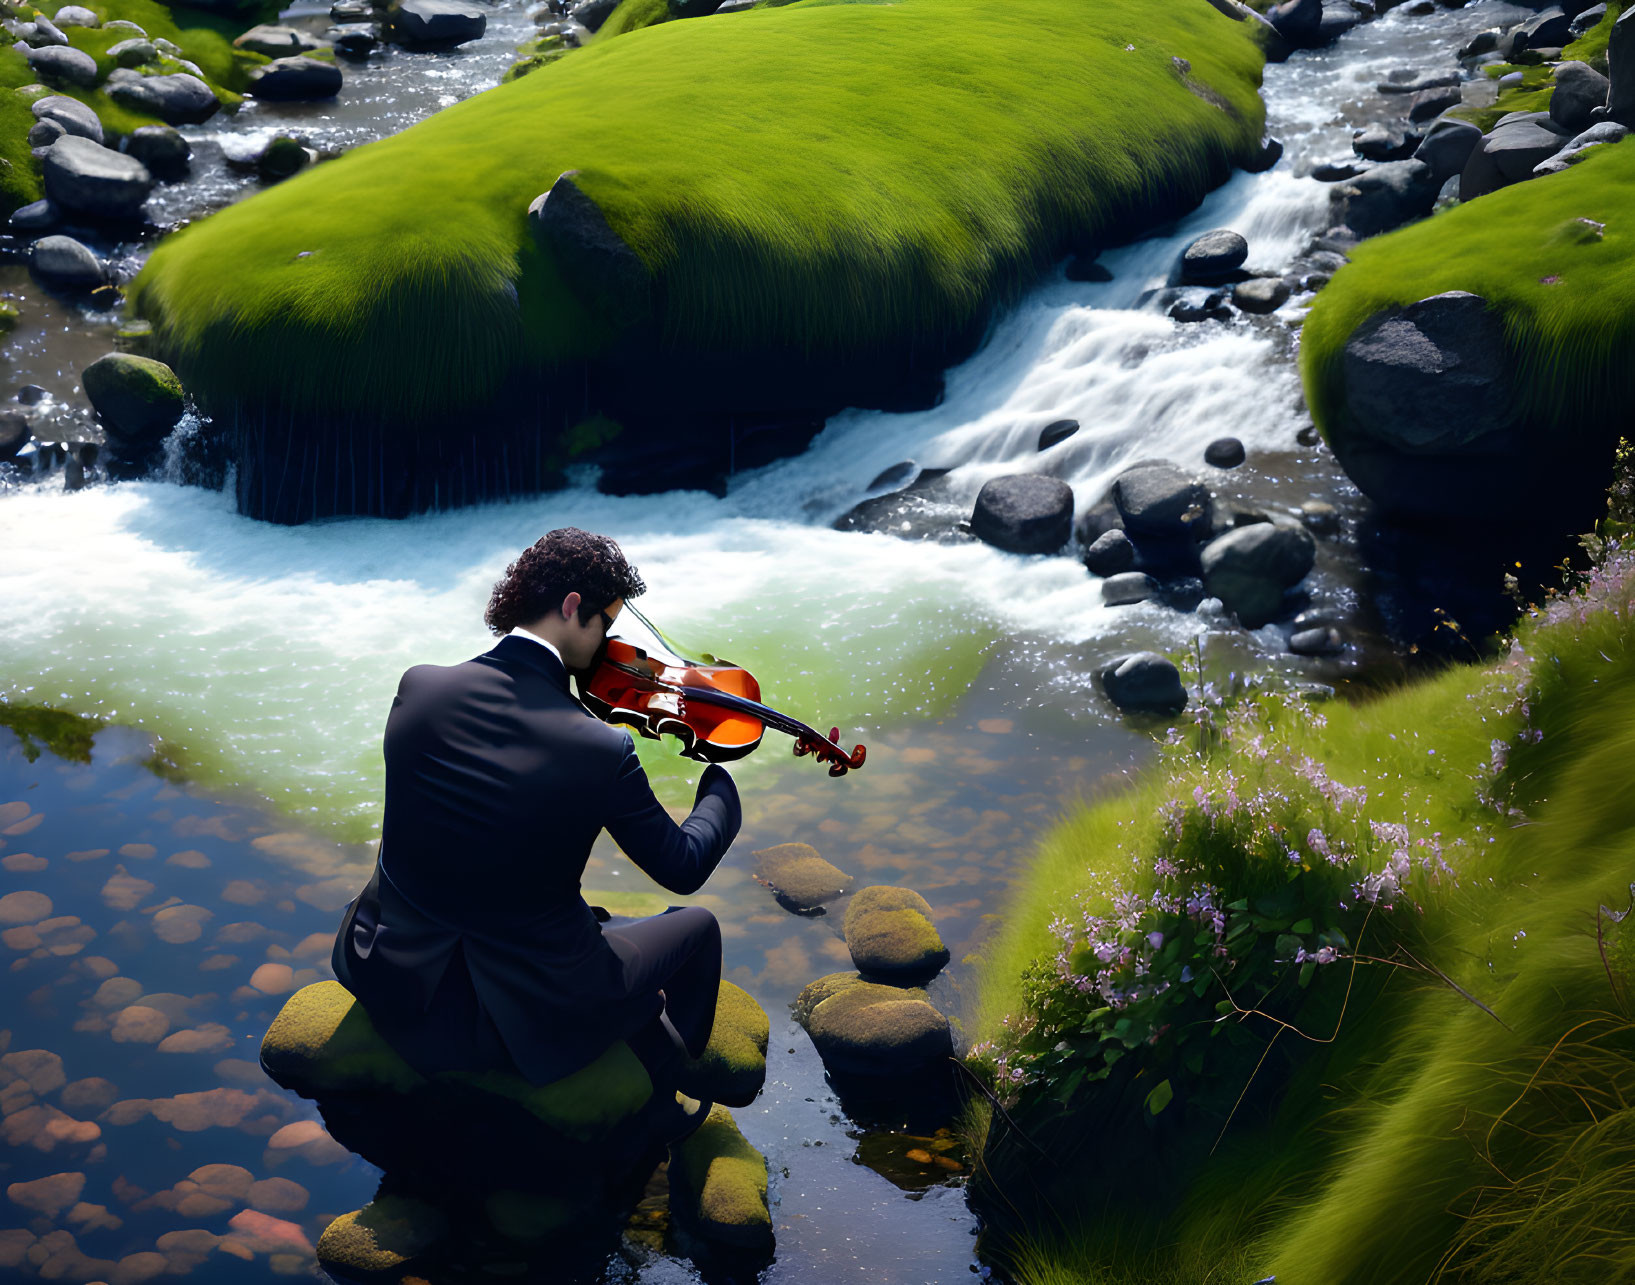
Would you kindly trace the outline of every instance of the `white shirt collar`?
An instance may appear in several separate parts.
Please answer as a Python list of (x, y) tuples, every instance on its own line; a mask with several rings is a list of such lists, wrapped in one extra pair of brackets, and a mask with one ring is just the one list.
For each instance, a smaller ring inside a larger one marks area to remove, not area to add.
[(519, 626), (512, 629), (506, 636), (522, 637), (536, 643), (549, 650), (563, 666), (566, 671), (566, 665), (558, 648), (551, 642)]

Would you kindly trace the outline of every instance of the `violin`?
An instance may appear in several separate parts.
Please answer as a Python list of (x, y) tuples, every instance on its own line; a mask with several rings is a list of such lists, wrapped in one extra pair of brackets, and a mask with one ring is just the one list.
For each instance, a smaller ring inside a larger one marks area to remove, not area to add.
[[(865, 764), (866, 748), (860, 744), (848, 753), (840, 744), (838, 727), (825, 737), (811, 727), (761, 703), (759, 682), (745, 669), (722, 661), (683, 659), (677, 651), (678, 665), (662, 661), (620, 637), (609, 637), (595, 667), (579, 677), (580, 698), (591, 713), (607, 722), (629, 725), (649, 740), (672, 735), (681, 742), (683, 756), (705, 763), (734, 762), (758, 748), (767, 727), (794, 737), (794, 754), (828, 764), (829, 775), (838, 777)], [(625, 607), (668, 647), (670, 641), (627, 602)]]

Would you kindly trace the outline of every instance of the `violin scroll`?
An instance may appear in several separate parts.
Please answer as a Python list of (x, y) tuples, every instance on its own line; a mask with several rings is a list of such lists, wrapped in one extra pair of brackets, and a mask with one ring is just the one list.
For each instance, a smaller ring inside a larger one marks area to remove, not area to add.
[(866, 747), (859, 744), (848, 754), (838, 742), (839, 728), (831, 728), (827, 741), (814, 734), (797, 737), (794, 744), (794, 755), (799, 756), (813, 755), (819, 763), (829, 763), (829, 775), (838, 777), (853, 769), (861, 768), (866, 760)]

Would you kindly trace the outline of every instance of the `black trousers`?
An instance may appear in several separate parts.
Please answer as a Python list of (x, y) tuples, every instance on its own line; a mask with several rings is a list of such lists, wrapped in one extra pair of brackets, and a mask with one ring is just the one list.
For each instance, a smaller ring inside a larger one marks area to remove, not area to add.
[[(721, 976), (722, 952), (720, 928), (713, 914), (704, 907), (673, 907), (660, 915), (614, 927), (603, 927), (603, 935), (623, 961), (626, 990), (628, 994), (663, 993), (664, 1009), (661, 1019), (672, 1042), (678, 1043), (689, 1057), (701, 1057), (712, 1029)], [(645, 1041), (635, 1049), (645, 1062), (659, 1053)]]

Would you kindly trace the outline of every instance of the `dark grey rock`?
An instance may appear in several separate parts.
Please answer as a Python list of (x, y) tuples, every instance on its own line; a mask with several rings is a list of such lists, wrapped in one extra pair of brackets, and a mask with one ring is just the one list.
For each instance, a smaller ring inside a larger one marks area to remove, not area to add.
[(1043, 452), (1073, 436), (1079, 431), (1080, 425), (1078, 421), (1073, 419), (1060, 419), (1047, 424), (1041, 429), (1037, 444), (1037, 450)]
[(1461, 59), (1478, 57), (1498, 51), (1501, 35), (1497, 29), (1490, 29), (1478, 33), (1457, 52)]
[(56, 225), (60, 220), (60, 214), (54, 203), (47, 198), (23, 206), (14, 211), (10, 217), (10, 226), (16, 229), (27, 231), (35, 231)]
[(101, 78), (94, 57), (84, 51), (64, 45), (29, 49), (26, 56), (31, 69), (37, 76), (48, 82), (61, 82), (88, 88), (95, 87)]
[(89, 364), (81, 373), (81, 384), (110, 437), (123, 446), (155, 444), (173, 429), (185, 411), (182, 388), (171, 368), (156, 360), (125, 353), (110, 353)]
[(1235, 231), (1221, 229), (1206, 233), (1189, 244), (1182, 255), (1181, 278), (1184, 282), (1202, 284), (1218, 283), (1228, 279), (1246, 262), (1249, 247), (1245, 239)]
[(1242, 311), (1254, 314), (1268, 314), (1275, 311), (1288, 300), (1292, 292), (1288, 283), (1281, 278), (1254, 278), (1234, 286), (1232, 298), (1233, 304)]
[(870, 482), (867, 490), (872, 493), (889, 494), (910, 485), (920, 473), (919, 467), (912, 461), (902, 461), (885, 469)]
[(1336, 220), (1361, 236), (1372, 236), (1430, 214), (1440, 187), (1429, 166), (1417, 159), (1383, 163), (1330, 190), (1332, 212)]
[(1123, 520), (1110, 494), (1079, 516), (1075, 523), (1074, 538), (1087, 548), (1095, 544), (1101, 536), (1111, 531), (1123, 532)]
[(376, 7), (367, 0), (337, 0), (330, 8), (331, 19), (338, 23), (368, 22), (376, 16)]
[(1607, 4), (1602, 2), (1583, 10), (1570, 21), (1569, 32), (1575, 39), (1587, 33), (1598, 25), (1607, 12)]
[(1460, 73), (1454, 69), (1442, 72), (1431, 72), (1416, 74), (1411, 72), (1393, 73), (1393, 78), (1378, 84), (1376, 89), (1383, 94), (1399, 94), (1416, 95), (1428, 90), (1460, 86), (1462, 79)]
[(1351, 158), (1340, 160), (1332, 160), (1320, 163), (1313, 168), (1311, 176), (1314, 180), (1322, 182), (1337, 182), (1353, 177), (1365, 171), (1369, 167)]
[(1630, 131), (1628, 127), (1610, 120), (1603, 120), (1591, 126), (1573, 138), (1555, 155), (1535, 166), (1534, 175), (1560, 172), (1578, 161), (1586, 151), (1594, 147), (1621, 141)]
[(528, 208), (529, 225), (537, 244), (554, 257), (559, 272), (582, 304), (616, 327), (632, 326), (651, 310), (651, 276), (642, 260), (608, 223), (600, 208), (574, 181), (577, 170), (561, 173), (549, 191), (536, 198)]
[(107, 52), (121, 68), (133, 69), (154, 61), (158, 58), (158, 51), (153, 42), (142, 37), (133, 37), (120, 41), (109, 47)]
[(55, 142), (45, 153), (42, 166), (46, 193), (61, 209), (70, 213), (117, 220), (138, 218), (155, 179), (141, 162), (86, 139), (68, 135)]
[(1135, 559), (1134, 545), (1124, 531), (1115, 529), (1102, 532), (1090, 545), (1086, 551), (1084, 561), (1087, 568), (1092, 574), (1103, 577), (1112, 577), (1128, 571), (1133, 567)]
[(31, 111), (38, 120), (51, 120), (61, 125), (68, 134), (89, 139), (100, 144), (105, 140), (100, 120), (91, 108), (75, 99), (62, 95), (50, 95), (36, 100), (31, 105)]
[(1292, 634), (1289, 641), (1290, 652), (1298, 655), (1319, 656), (1336, 654), (1344, 650), (1345, 644), (1343, 636), (1338, 629), (1330, 626), (1300, 630)]
[(1355, 27), (1362, 21), (1362, 15), (1357, 9), (1346, 3), (1328, 4), (1324, 4), (1317, 40), (1318, 45), (1327, 45)]
[(142, 163), (158, 178), (168, 181), (178, 180), (188, 174), (191, 151), (190, 143), (179, 131), (168, 125), (141, 126), (126, 137), (122, 145), (124, 151)]
[(1480, 296), (1464, 292), (1449, 292), (1371, 316), (1353, 332), (1343, 352), (1344, 400), (1328, 439), (1342, 467), (1364, 493), (1388, 510), (1439, 516), (1475, 516), (1493, 511), (1489, 484), (1515, 494), (1525, 472), (1513, 428), (1513, 364), (1501, 321)]
[(1411, 123), (1420, 124), (1430, 121), (1452, 108), (1459, 106), (1462, 100), (1462, 95), (1459, 87), (1452, 87), (1426, 90), (1413, 98), (1407, 117)]
[(1471, 122), (1445, 116), (1431, 124), (1413, 157), (1431, 168), (1431, 180), (1438, 188), (1450, 178), (1462, 172), (1471, 154), (1480, 144), (1483, 136), (1479, 127)]
[(1624, 10), (1614, 26), (1608, 43), (1607, 58), (1609, 69), (1609, 96), (1606, 110), (1608, 117), (1635, 129), (1635, 4)]
[(20, 388), (14, 398), (21, 404), (28, 406), (37, 405), (52, 396), (47, 389), (37, 384), (28, 384)]
[(280, 58), (305, 54), (324, 47), (324, 42), (297, 28), (273, 24), (258, 24), (233, 40), (234, 46), (275, 60)]
[(65, 47), (69, 45), (68, 37), (53, 23), (42, 15), (36, 18), (32, 24), (32, 29), (25, 38), (30, 46), (38, 48), (51, 46), (58, 47)]
[(1310, 47), (1319, 42), (1324, 11), (1322, 0), (1285, 0), (1267, 11), (1266, 16), (1277, 33), (1295, 47)]
[(124, 19), (111, 19), (101, 25), (105, 31), (115, 31), (137, 37), (146, 37), (147, 33), (138, 23)]
[(1191, 542), (1210, 531), (1212, 516), (1212, 501), (1208, 488), (1200, 481), (1165, 461), (1152, 461), (1135, 465), (1120, 474), (1113, 482), (1111, 492), (1126, 531), (1137, 544), (1149, 539), (1163, 542)]
[(1161, 591), (1159, 583), (1151, 576), (1139, 571), (1130, 570), (1113, 574), (1104, 579), (1101, 588), (1103, 603), (1109, 606), (1130, 605), (1158, 597)]
[(1092, 256), (1086, 255), (1077, 255), (1068, 261), (1064, 271), (1065, 279), (1072, 282), (1089, 283), (1106, 283), (1113, 280), (1113, 273)]
[(390, 13), (394, 37), (401, 43), (415, 47), (450, 47), (481, 38), (486, 28), (486, 13), (480, 6), (460, 0), (401, 0)]
[(1116, 658), (1100, 674), (1103, 687), (1109, 697), (1120, 710), (1134, 712), (1176, 712), (1185, 707), (1187, 698), (1177, 667), (1165, 657), (1153, 652), (1139, 652)]
[(1241, 441), (1234, 437), (1224, 437), (1209, 443), (1204, 452), (1204, 461), (1214, 467), (1225, 469), (1235, 468), (1246, 460), (1246, 451)]
[(1279, 139), (1269, 137), (1263, 140), (1260, 149), (1253, 158), (1244, 163), (1243, 168), (1249, 173), (1261, 173), (1271, 170), (1282, 158), (1286, 149)]
[(60, 122), (48, 119), (36, 121), (27, 133), (26, 140), (31, 149), (47, 147), (68, 132)]
[(1554, 88), (1551, 95), (1549, 110), (1551, 119), (1564, 130), (1576, 133), (1588, 128), (1595, 120), (1594, 111), (1606, 105), (1610, 87), (1608, 79), (1583, 62), (1567, 61), (1557, 65), (1554, 74)]
[(1206, 594), (1217, 598), (1249, 628), (1259, 628), (1278, 614), (1285, 590), (1299, 583), (1311, 570), (1315, 560), (1315, 539), (1303, 526), (1261, 523), (1238, 528), (1210, 542), (1199, 555)]
[(1317, 535), (1331, 535), (1338, 531), (1340, 524), (1339, 512), (1334, 505), (1326, 501), (1309, 501), (1301, 506), (1300, 517), (1305, 526)]
[(1460, 177), (1460, 200), (1468, 201), (1512, 183), (1532, 177), (1534, 168), (1557, 153), (1567, 141), (1561, 133), (1537, 119), (1518, 119), (1495, 127), (1472, 153)]
[(156, 117), (170, 125), (197, 124), (206, 121), (220, 110), (221, 103), (205, 81), (187, 72), (177, 72), (172, 74), (116, 80), (110, 75), (107, 91), (112, 98), (123, 105)]
[(1210, 293), (1201, 303), (1192, 303), (1183, 299), (1172, 305), (1167, 314), (1171, 319), (1181, 323), (1197, 323), (1209, 321), (1223, 321), (1230, 320), (1232, 316), (1231, 310), (1225, 306), (1225, 294), (1219, 291)]
[(1562, 47), (1571, 40), (1571, 21), (1560, 5), (1552, 5), (1538, 12), (1520, 24), (1512, 33), (1511, 54), (1551, 47)]
[(342, 73), (334, 63), (299, 55), (276, 59), (252, 70), (246, 93), (265, 101), (317, 101), (334, 97), (342, 87)]
[[(568, 10), (568, 16), (593, 32), (598, 30), (617, 7), (619, 0), (580, 0)], [(720, 12), (721, 7), (717, 6), (716, 12)]]
[(1070, 485), (1057, 479), (1028, 473), (991, 478), (978, 493), (970, 522), (971, 533), (983, 541), (1006, 551), (1025, 554), (1051, 553), (1060, 549), (1071, 536), (1074, 500)]
[(12, 460), (27, 443), (31, 435), (31, 430), (28, 418), (20, 410), (8, 409), (0, 412), (0, 461)]
[(47, 285), (68, 290), (90, 290), (105, 283), (106, 274), (102, 263), (92, 251), (82, 243), (67, 236), (51, 235), (36, 240), (30, 249), (29, 266), (34, 275)]
[(290, 177), (308, 164), (313, 159), (307, 148), (299, 140), (288, 135), (279, 135), (272, 138), (258, 159), (257, 171), (264, 180), (277, 181)]
[(375, 28), (367, 23), (343, 24), (333, 28), (328, 33), (337, 53), (354, 60), (366, 59), (377, 48), (379, 41)]
[(1422, 140), (1422, 135), (1416, 131), (1381, 123), (1376, 123), (1353, 133), (1352, 148), (1360, 156), (1373, 161), (1393, 161), (1405, 159), (1412, 156)]

